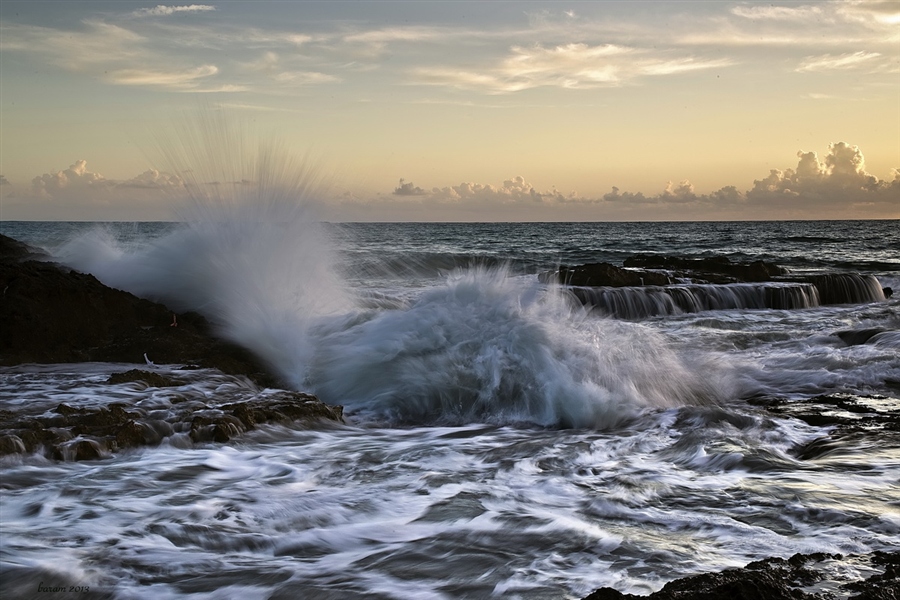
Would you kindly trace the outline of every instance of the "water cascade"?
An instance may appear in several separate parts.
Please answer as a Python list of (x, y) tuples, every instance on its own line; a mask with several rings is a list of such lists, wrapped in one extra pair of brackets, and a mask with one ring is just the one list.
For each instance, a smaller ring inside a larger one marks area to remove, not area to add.
[(580, 303), (618, 318), (639, 319), (655, 316), (673, 315), (711, 310), (755, 309), (805, 309), (827, 304), (844, 304), (880, 301), (885, 299), (880, 283), (874, 276), (854, 274), (831, 274), (814, 277), (810, 282), (781, 282), (726, 284), (687, 284), (666, 286), (616, 287), (572, 287), (568, 290)]

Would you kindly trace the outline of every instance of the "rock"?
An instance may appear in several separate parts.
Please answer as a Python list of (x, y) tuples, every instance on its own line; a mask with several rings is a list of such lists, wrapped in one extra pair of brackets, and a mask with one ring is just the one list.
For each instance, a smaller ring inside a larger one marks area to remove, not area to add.
[(120, 373), (114, 373), (108, 378), (107, 383), (112, 384), (118, 384), (137, 381), (145, 383), (149, 387), (171, 387), (181, 385), (179, 381), (156, 373), (135, 369)]
[(604, 286), (617, 287), (651, 285), (666, 285), (670, 279), (662, 273), (650, 272), (639, 272), (618, 267), (608, 263), (601, 263), (591, 263), (573, 267), (561, 266), (557, 272), (542, 273), (539, 277), (545, 283), (553, 282), (573, 286)]
[(625, 259), (624, 266), (648, 269), (662, 269), (680, 272), (679, 276), (691, 278), (695, 280), (703, 280), (709, 283), (756, 282), (771, 281), (773, 277), (787, 274), (787, 270), (775, 264), (762, 261), (755, 261), (748, 263), (733, 263), (725, 256), (702, 258), (686, 258), (661, 255), (637, 255)]
[[(789, 559), (771, 558), (751, 563), (740, 569), (730, 569), (717, 573), (709, 573), (687, 577), (670, 582), (659, 591), (647, 596), (624, 594), (611, 588), (602, 588), (587, 596), (584, 600), (820, 600), (830, 600), (836, 597), (829, 591), (813, 592), (816, 584), (826, 581), (834, 588), (840, 588), (844, 593), (839, 597), (848, 597), (852, 600), (895, 600), (900, 597), (900, 552), (875, 552), (869, 555), (849, 557), (819, 553), (805, 555), (797, 554)], [(855, 565), (864, 563), (877, 573), (863, 580), (852, 579), (855, 569), (835, 570), (834, 565), (845, 561)]]
[(864, 344), (873, 337), (888, 330), (884, 328), (879, 327), (875, 328), (871, 328), (851, 330), (843, 330), (835, 333), (836, 336), (849, 346), (859, 345)]
[(49, 413), (29, 414), (0, 411), (0, 454), (40, 453), (49, 458), (72, 461), (93, 460), (127, 448), (158, 445), (163, 439), (181, 431), (186, 432), (193, 443), (224, 443), (264, 423), (271, 423), (312, 425), (319, 422), (342, 422), (342, 408), (325, 405), (313, 395), (282, 390), (255, 391), (256, 397), (248, 401), (218, 405), (205, 402), (173, 402), (164, 419), (150, 418), (144, 409), (116, 402), (105, 407), (80, 408), (61, 403)]
[(884, 287), (882, 290), (883, 294), (886, 299), (892, 297), (893, 293), (893, 289), (890, 287)]
[[(178, 327), (172, 327), (174, 313), (164, 306), (106, 286), (93, 277), (55, 264), (33, 260), (35, 253), (25, 245), (0, 235), (0, 329), (0, 365), (101, 361), (108, 362), (145, 363), (145, 356), (157, 364), (191, 364), (217, 369), (230, 374), (244, 374), (261, 385), (276, 386), (279, 382), (249, 351), (215, 337), (209, 323), (197, 313), (177, 314)], [(149, 386), (156, 383), (143, 379)]]

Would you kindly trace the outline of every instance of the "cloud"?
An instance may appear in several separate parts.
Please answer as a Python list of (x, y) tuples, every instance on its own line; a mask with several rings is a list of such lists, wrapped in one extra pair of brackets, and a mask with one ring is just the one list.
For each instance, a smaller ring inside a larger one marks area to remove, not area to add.
[(197, 87), (202, 81), (217, 74), (220, 70), (214, 65), (203, 65), (198, 67), (176, 70), (121, 69), (109, 72), (106, 78), (113, 83), (121, 85), (154, 86), (185, 90)]
[(835, 55), (828, 54), (817, 56), (811, 56), (806, 58), (796, 70), (798, 72), (811, 72), (835, 70), (851, 69), (871, 64), (873, 60), (883, 56), (877, 52), (872, 52), (858, 51), (858, 52)]
[(32, 191), (35, 196), (51, 197), (62, 191), (79, 191), (87, 189), (94, 191), (101, 191), (115, 184), (98, 173), (87, 171), (87, 160), (78, 160), (67, 169), (38, 176), (32, 180)]
[(167, 16), (178, 13), (188, 13), (216, 11), (215, 6), (207, 5), (201, 5), (194, 4), (190, 5), (176, 6), (157, 5), (156, 7), (139, 9), (133, 13), (136, 16)]
[(584, 196), (573, 191), (566, 194), (554, 188), (541, 191), (520, 176), (509, 179), (498, 185), (465, 182), (452, 186), (425, 189), (403, 179), (391, 195), (366, 203), (356, 199), (343, 201), (343, 210), (356, 210), (357, 218), (364, 210), (381, 218), (424, 220), (437, 218), (450, 219), (552, 220), (605, 219), (649, 220), (791, 218), (897, 218), (900, 214), (900, 169), (895, 169), (889, 182), (866, 172), (864, 155), (858, 147), (842, 142), (830, 144), (825, 160), (820, 160), (815, 152), (797, 152), (798, 162), (796, 168), (773, 169), (767, 177), (754, 181), (750, 190), (742, 191), (732, 184), (709, 193), (698, 193), (690, 181), (668, 182), (662, 191), (652, 194), (624, 191), (614, 186), (611, 191), (599, 197)]
[(425, 195), (429, 192), (416, 186), (411, 182), (406, 182), (402, 177), (399, 181), (399, 186), (393, 191), (393, 195), (402, 196), (420, 196)]
[(3, 197), (4, 218), (23, 220), (59, 219), (66, 220), (148, 220), (170, 219), (174, 216), (173, 207), (185, 196), (184, 181), (178, 176), (152, 169), (126, 180), (114, 180), (88, 168), (87, 160), (79, 159), (66, 169), (43, 174), (33, 178), (29, 189), (19, 190), (10, 185), (13, 191)]
[(458, 70), (443, 68), (422, 68), (415, 71), (420, 83), (468, 88), (481, 88), (493, 93), (509, 93), (544, 86), (585, 89), (617, 85), (640, 77), (666, 75), (696, 70), (727, 67), (733, 63), (728, 58), (702, 59), (693, 56), (671, 57), (662, 53), (653, 53), (640, 48), (611, 44), (570, 43), (548, 47), (539, 44), (527, 47), (513, 45), (508, 56), (497, 65), (478, 71)]
[(185, 184), (184, 180), (180, 176), (167, 173), (154, 169), (150, 169), (128, 180), (117, 183), (115, 187), (128, 188), (151, 189), (170, 190), (183, 188)]
[(783, 170), (774, 169), (763, 179), (755, 180), (753, 188), (745, 194), (749, 203), (771, 205), (786, 203), (794, 207), (823, 208), (870, 203), (886, 204), (900, 208), (900, 176), (895, 169), (893, 181), (881, 180), (865, 171), (864, 156), (858, 147), (841, 142), (829, 145), (829, 153), (821, 163), (815, 152), (798, 152), (799, 161), (796, 168)]
[(824, 14), (822, 7), (816, 6), (792, 6), (788, 7), (768, 5), (770, 6), (738, 6), (731, 9), (732, 13), (740, 17), (752, 20), (770, 20), (807, 22), (811, 19), (821, 18)]

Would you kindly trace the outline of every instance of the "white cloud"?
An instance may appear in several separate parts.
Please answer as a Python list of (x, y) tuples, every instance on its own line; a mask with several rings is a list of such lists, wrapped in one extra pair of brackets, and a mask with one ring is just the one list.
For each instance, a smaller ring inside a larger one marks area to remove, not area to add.
[(816, 6), (777, 6), (770, 5), (766, 6), (739, 6), (732, 8), (731, 12), (740, 17), (753, 20), (774, 20), (808, 22), (812, 19), (820, 19), (824, 14), (822, 7)]
[(829, 153), (822, 163), (815, 152), (798, 152), (799, 161), (796, 168), (783, 170), (773, 169), (765, 179), (754, 181), (754, 187), (746, 193), (748, 202), (769, 205), (777, 205), (785, 202), (797, 207), (829, 207), (868, 203), (883, 203), (900, 207), (900, 179), (896, 175), (893, 181), (884, 181), (866, 172), (864, 156), (858, 147), (841, 142), (829, 145)]
[(185, 184), (184, 180), (179, 176), (164, 172), (154, 169), (150, 169), (128, 180), (117, 183), (115, 187), (130, 188), (171, 190), (175, 190), (183, 188)]
[(215, 65), (204, 65), (188, 69), (176, 70), (121, 69), (109, 72), (107, 76), (108, 80), (116, 84), (123, 85), (156, 86), (177, 89), (185, 89), (197, 87), (201, 81), (218, 74), (219, 70)]
[(728, 58), (702, 59), (690, 56), (673, 58), (666, 54), (651, 52), (642, 49), (612, 44), (591, 45), (584, 43), (572, 43), (550, 47), (536, 45), (528, 47), (512, 46), (509, 54), (500, 64), (477, 71), (440, 68), (423, 68), (415, 71), (420, 83), (452, 86), (473, 89), (480, 88), (493, 93), (507, 93), (545, 86), (585, 89), (615, 85), (644, 76), (668, 75), (696, 70), (725, 67), (733, 63)]
[(78, 160), (67, 169), (38, 176), (32, 180), (32, 190), (35, 195), (51, 197), (61, 191), (77, 191), (88, 189), (95, 191), (100, 191), (115, 184), (98, 173), (87, 171), (87, 160)]
[(188, 13), (216, 11), (215, 6), (209, 5), (201, 5), (193, 4), (191, 5), (173, 6), (161, 5), (151, 8), (147, 8), (139, 9), (133, 13), (137, 16), (167, 16), (178, 13)]
[[(565, 194), (555, 189), (540, 191), (522, 177), (514, 177), (497, 186), (471, 182), (427, 190), (403, 179), (390, 197), (383, 197), (368, 204), (369, 211), (376, 207), (394, 215), (428, 215), (430, 211), (445, 218), (464, 215), (477, 220), (479, 214), (493, 219), (540, 218), (618, 218), (641, 220), (666, 219), (721, 219), (756, 218), (764, 214), (766, 218), (879, 217), (897, 217), (900, 210), (900, 168), (894, 171), (892, 181), (881, 180), (866, 172), (863, 154), (858, 147), (842, 142), (832, 144), (824, 161), (820, 161), (815, 152), (798, 152), (797, 168), (771, 171), (767, 177), (754, 181), (753, 188), (742, 192), (735, 186), (726, 186), (710, 193), (698, 193), (690, 181), (669, 182), (663, 190), (654, 194), (624, 191), (616, 187), (600, 197), (587, 197), (574, 192)], [(346, 201), (345, 208), (351, 204), (361, 209), (365, 203)]]
[(851, 69), (866, 65), (870, 65), (874, 60), (882, 56), (879, 52), (875, 52), (857, 51), (859, 52), (848, 53), (837, 55), (826, 54), (824, 55), (807, 57), (796, 70), (798, 72), (812, 72), (845, 69)]

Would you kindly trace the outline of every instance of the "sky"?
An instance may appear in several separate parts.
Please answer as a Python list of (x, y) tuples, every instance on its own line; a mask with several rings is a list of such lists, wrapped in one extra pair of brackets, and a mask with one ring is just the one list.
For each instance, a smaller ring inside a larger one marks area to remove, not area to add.
[[(315, 201), (324, 219), (338, 221), (562, 221), (900, 218), (900, 2), (873, 0), (774, 2), (684, 1), (242, 1), (183, 3), (4, 0), (0, 5), (0, 220), (173, 220), (190, 173), (203, 173), (202, 154), (239, 164), (260, 145), (299, 159), (278, 164), (313, 167)], [(214, 127), (241, 133), (187, 133)]]

